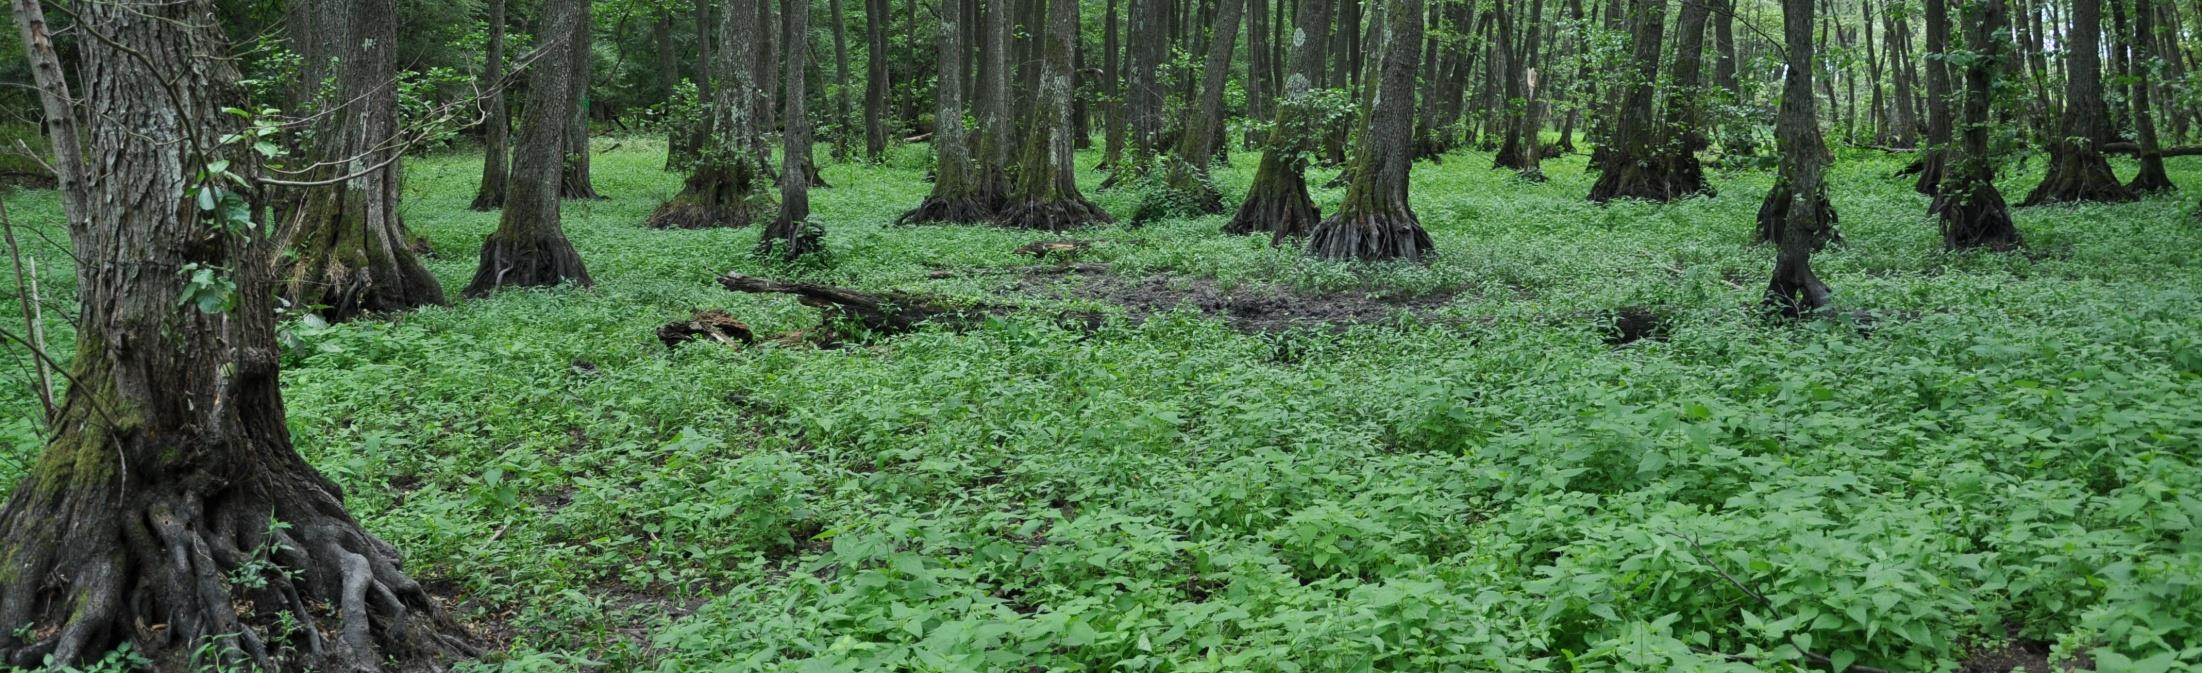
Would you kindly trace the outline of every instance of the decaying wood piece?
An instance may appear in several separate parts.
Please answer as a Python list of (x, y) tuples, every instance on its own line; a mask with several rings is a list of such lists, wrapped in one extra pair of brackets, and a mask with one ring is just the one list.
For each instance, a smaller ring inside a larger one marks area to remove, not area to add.
[(659, 328), (656, 335), (668, 349), (689, 341), (704, 339), (724, 345), (746, 345), (755, 343), (756, 339), (748, 326), (721, 309), (695, 311), (690, 319), (672, 321)]
[[(984, 305), (958, 306), (943, 298), (894, 291), (884, 294), (872, 294), (834, 286), (772, 280), (730, 272), (719, 277), (720, 284), (732, 292), (794, 295), (801, 304), (823, 310), (826, 329), (846, 337), (899, 334), (912, 331), (924, 324), (933, 323), (956, 327), (967, 326), (998, 310)], [(847, 333), (850, 329), (860, 330), (857, 334)]]

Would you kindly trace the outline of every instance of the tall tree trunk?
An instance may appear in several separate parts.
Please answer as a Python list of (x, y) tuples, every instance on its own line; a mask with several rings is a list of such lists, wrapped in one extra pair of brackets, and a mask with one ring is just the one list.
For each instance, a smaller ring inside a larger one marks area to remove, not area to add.
[(666, 170), (689, 169), (711, 137), (710, 111), (716, 99), (713, 86), (714, 70), (718, 67), (713, 48), (719, 39), (712, 9), (712, 0), (694, 0), (693, 17), (695, 21), (696, 57), (693, 79), (697, 116), (673, 131)]
[(1880, 57), (1885, 46), (1890, 56), (1892, 74), (1895, 39), (1893, 31), (1895, 24), (1894, 11), (1890, 11), (1890, 30), (1887, 38), (1877, 42), (1875, 38), (1875, 19), (1871, 0), (1861, 0), (1861, 25), (1864, 32), (1865, 52), (1868, 68), (1869, 118), (1875, 144), (1891, 145), (1894, 132), (1891, 110), (1885, 103), (1883, 96), (1884, 87)]
[(1033, 113), (1026, 129), (1016, 186), (1002, 220), (1006, 225), (1018, 228), (1057, 231), (1113, 221), (1108, 213), (1084, 198), (1077, 185), (1074, 149), (1068, 126), (1071, 92), (1071, 51), (1079, 33), (1077, 0), (1054, 0), (1047, 2), (1046, 27)]
[[(838, 162), (847, 162), (851, 152), (850, 138), (853, 128), (852, 109), (849, 91), (852, 80), (845, 26), (846, 18), (842, 0), (829, 0), (836, 72), (833, 146), (833, 159)], [(961, 64), (963, 55), (957, 54), (956, 64)], [(961, 72), (951, 72), (960, 79)]]
[[(1961, 20), (1968, 49), (1975, 57), (1963, 63), (1964, 99), (1959, 127), (1961, 143), (1949, 160), (1948, 172), (1930, 210), (1938, 215), (1946, 249), (1972, 248), (2007, 249), (2021, 245), (2021, 236), (2015, 227), (2003, 197), (1995, 185), (1995, 163), (1990, 151), (1991, 112), (1999, 62), (2007, 52), (2002, 36), (2007, 29), (2003, 0), (1975, 0), (1961, 4)], [(1949, 0), (1927, 0), (1938, 4)]]
[(476, 274), (464, 293), (467, 297), (485, 297), (501, 288), (553, 286), (569, 281), (584, 287), (594, 284), (583, 263), (563, 233), (559, 201), (563, 160), (575, 107), (579, 105), (572, 79), (585, 77), (585, 71), (570, 66), (581, 61), (572, 52), (585, 50), (589, 9), (585, 0), (546, 0), (541, 35), (565, 36), (530, 69), (530, 85), (523, 113), (507, 200), (498, 227), (485, 241)]
[(1917, 140), (1919, 123), (1919, 108), (1915, 62), (1911, 52), (1912, 36), (1910, 23), (1892, 11), (1886, 18), (1889, 23), (1889, 36), (1892, 40), (1890, 64), (1894, 110), (1891, 122), (1894, 126), (1891, 141), (1897, 146), (1909, 146)]
[(1103, 94), (1107, 101), (1105, 149), (1101, 169), (1114, 170), (1123, 159), (1126, 129), (1124, 91), (1121, 83), (1123, 78), (1119, 32), (1119, 0), (1106, 0), (1106, 10), (1104, 16), (1104, 55)]
[[(1515, 170), (1524, 177), (1536, 180), (1543, 180), (1540, 166), (1541, 152), (1536, 145), (1536, 129), (1530, 126), (1529, 67), (1524, 57), (1531, 49), (1516, 50), (1514, 40), (1517, 22), (1504, 0), (1498, 0), (1493, 8), (1497, 23), (1492, 51), (1494, 68), (1503, 75), (1502, 93), (1504, 118), (1500, 124), (1502, 139), (1494, 157), (1493, 167)], [(1534, 24), (1536, 17), (1525, 15), (1525, 26)]]
[(1311, 130), (1313, 115), (1311, 96), (1316, 81), (1322, 74), (1325, 55), (1321, 35), (1330, 22), (1334, 0), (1298, 0), (1294, 29), (1288, 42), (1292, 45), (1290, 73), (1286, 78), (1267, 143), (1247, 195), (1236, 214), (1223, 228), (1227, 234), (1270, 233), (1273, 245), (1304, 235), (1319, 222), (1320, 214), (1309, 195), (1304, 176), (1307, 154), (1314, 149)]
[(2067, 52), (2068, 76), (2060, 137), (2050, 144), (2052, 154), (2049, 173), (2021, 205), (2028, 206), (2062, 202), (2122, 202), (2136, 200), (2135, 194), (2120, 184), (2100, 150), (2108, 135), (2107, 107), (2103, 100), (2100, 62), (2101, 0), (2072, 0), (2073, 26), (2067, 36), (2071, 48)]
[(1628, 0), (1630, 5), (1631, 53), (1629, 80), (1621, 85), (1624, 89), (1618, 118), (1613, 126), (1599, 179), (1590, 193), (1590, 200), (1601, 203), (1615, 199), (1638, 199), (1666, 201), (1674, 197), (1664, 170), (1658, 165), (1659, 143), (1665, 136), (1656, 129), (1653, 107), (1664, 25), (1664, 0)]
[(1135, 224), (1166, 215), (1223, 213), (1224, 203), (1210, 173), (1215, 146), (1222, 142), (1224, 116), (1223, 101), (1241, 16), (1246, 0), (1219, 0), (1208, 51), (1204, 60), (1200, 99), (1196, 108), (1187, 120), (1165, 174), (1164, 190), (1150, 196), (1132, 220)]
[(866, 94), (863, 113), (864, 117), (867, 159), (875, 163), (883, 161), (887, 140), (885, 121), (887, 99), (890, 82), (888, 60), (890, 56), (887, 36), (889, 15), (888, 0), (865, 0), (868, 69)]
[[(1268, 43), (1269, 27), (1269, 7), (1271, 0), (1245, 0), (1250, 3), (1247, 12), (1247, 64), (1246, 88), (1247, 102), (1245, 113), (1248, 120), (1272, 118), (1276, 95), (1271, 88), (1270, 48)], [(1249, 124), (1243, 139), (1244, 147), (1251, 150), (1259, 145), (1253, 125)]]
[(1919, 156), (1920, 171), (1914, 184), (1915, 191), (1930, 196), (1935, 195), (1946, 175), (1950, 144), (1953, 140), (1953, 115), (1950, 107), (1953, 94), (1946, 54), (1950, 51), (1949, 19), (1946, 0), (1925, 0), (1925, 37), (1928, 56), (1925, 73), (1928, 117), (1926, 145)]
[(780, 121), (776, 117), (781, 109), (782, 95), (778, 57), (785, 35), (784, 12), (777, 11), (776, 5), (785, 0), (760, 0), (755, 3), (759, 45), (752, 66), (759, 92), (753, 113), (759, 124), (760, 136), (780, 128)]
[(590, 88), (594, 60), (592, 21), (585, 15), (582, 21), (574, 26), (570, 42), (573, 46), (565, 51), (568, 76), (563, 80), (569, 88), (565, 93), (571, 102), (566, 106), (570, 113), (564, 121), (563, 153), (564, 157), (558, 192), (561, 198), (597, 200), (604, 198), (594, 190), (591, 174), (590, 123)]
[(281, 275), (282, 295), (295, 307), (321, 306), (320, 313), (331, 321), (346, 320), (361, 314), (398, 311), (444, 302), (443, 289), (412, 251), (410, 237), (399, 218), (400, 163), (396, 52), (398, 21), (395, 0), (354, 0), (328, 7), (328, 11), (349, 13), (335, 107), (319, 117), (316, 159), (319, 180), (348, 179), (308, 190), (281, 247), (294, 253)]
[(1162, 143), (1164, 88), (1166, 84), (1158, 77), (1169, 46), (1159, 36), (1166, 34), (1169, 12), (1167, 0), (1131, 0), (1131, 34), (1157, 37), (1132, 40), (1128, 48), (1127, 97), (1130, 138), (1128, 159), (1116, 162), (1101, 188), (1108, 189), (1127, 180), (1146, 176)]
[(500, 209), (506, 196), (506, 179), (509, 152), (510, 114), (504, 94), (506, 79), (503, 65), (507, 0), (488, 0), (488, 34), (484, 68), (479, 80), (484, 117), (484, 169), (477, 193), (470, 207), (477, 212)]
[(1777, 183), (1769, 195), (1769, 202), (1780, 201), (1776, 239), (1779, 244), (1775, 269), (1764, 299), (1766, 306), (1792, 318), (1805, 316), (1827, 305), (1830, 291), (1811, 269), (1810, 255), (1823, 239), (1820, 232), (1833, 230), (1835, 213), (1829, 202), (1822, 171), (1831, 158), (1820, 133), (1811, 83), (1815, 68), (1812, 32), (1812, 0), (1783, 0), (1785, 50), (1787, 58), (1784, 92), (1775, 135), (1782, 155)]
[(932, 192), (922, 204), (898, 218), (898, 224), (917, 224), (938, 222), (975, 223), (985, 221), (992, 214), (972, 176), (971, 161), (965, 142), (961, 80), (957, 75), (964, 49), (960, 39), (965, 33), (957, 23), (966, 13), (954, 5), (972, 3), (978, 0), (944, 0), (938, 57), (940, 73), (936, 101), (936, 126), (932, 140), (936, 158)]
[(1697, 152), (1710, 146), (1702, 128), (1702, 102), (1706, 96), (1703, 85), (1703, 44), (1710, 12), (1708, 2), (1693, 0), (1682, 3), (1677, 22), (1676, 53), (1669, 78), (1674, 91), (1668, 96), (1662, 127), (1664, 141), (1659, 145), (1658, 176), (1665, 191), (1662, 201), (1683, 198), (1694, 195), (1713, 195), (1713, 190), (1705, 177)]
[(1008, 62), (1012, 16), (1011, 0), (986, 0), (985, 25), (981, 32), (986, 43), (981, 58), (985, 65), (981, 70), (984, 76), (979, 83), (977, 114), (979, 126), (974, 176), (980, 206), (988, 213), (998, 213), (1008, 204), (1014, 147), (1007, 81), (1013, 72)]
[(1386, 0), (1370, 19), (1383, 27), (1369, 46), (1381, 57), (1373, 96), (1363, 97), (1362, 122), (1348, 174), (1353, 176), (1339, 211), (1320, 223), (1309, 235), (1308, 254), (1325, 260), (1402, 260), (1420, 262), (1435, 249), (1409, 203), (1409, 175), (1413, 161), (1414, 84), (1418, 74), (1424, 16), (1422, 0)]
[[(757, 250), (759, 255), (791, 260), (822, 250), (823, 227), (810, 219), (808, 191), (815, 181), (815, 167), (811, 159), (813, 136), (807, 110), (806, 81), (810, 4), (807, 0), (798, 0), (783, 6), (784, 34), (782, 42), (786, 91), (784, 95), (782, 167), (780, 173), (780, 212), (761, 235)], [(947, 77), (942, 85), (952, 87), (957, 78)], [(957, 60), (949, 58), (944, 60), (951, 68)]]
[(2139, 151), (2140, 170), (2127, 188), (2140, 193), (2168, 191), (2174, 188), (2166, 172), (2151, 103), (2152, 91), (2156, 82), (2155, 74), (2159, 63), (2155, 49), (2154, 9), (2150, 0), (2134, 0), (2134, 14), (2131, 69), (2134, 80), (2131, 104)]
[[(296, 453), (287, 427), (278, 376), (272, 261), (277, 251), (268, 226), (245, 226), (265, 214), (259, 157), (249, 144), (210, 144), (226, 134), (246, 132), (245, 122), (223, 111), (248, 105), (209, 1), (73, 5), (71, 29), (105, 38), (79, 41), (77, 71), (87, 115), (80, 123), (39, 2), (14, 0), (11, 8), (48, 118), (77, 267), (78, 335), (65, 402), (51, 425), (55, 433), (0, 513), (0, 667), (90, 666), (123, 644), (157, 670), (380, 671), (387, 660), (407, 669), (439, 667), (472, 650), (432, 596), (402, 571), (397, 550), (368, 532), (345, 511), (342, 490)], [(199, 173), (218, 161), (247, 187)], [(191, 206), (203, 193), (216, 207)]]
[(769, 153), (757, 109), (765, 99), (755, 78), (757, 60), (772, 60), (761, 52), (760, 34), (766, 30), (748, 18), (756, 15), (755, 5), (770, 0), (727, 0), (716, 35), (721, 62), (716, 65), (721, 77), (707, 108), (711, 139), (692, 166), (682, 191), (657, 209), (644, 223), (651, 228), (687, 228), (744, 227), (756, 223), (774, 208), (767, 187), (772, 174), (768, 167)]

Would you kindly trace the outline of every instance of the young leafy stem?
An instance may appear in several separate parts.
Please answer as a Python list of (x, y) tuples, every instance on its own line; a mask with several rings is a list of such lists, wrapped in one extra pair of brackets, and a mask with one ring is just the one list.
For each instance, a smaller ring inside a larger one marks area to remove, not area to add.
[[(1769, 613), (1779, 610), (1765, 595), (1728, 572), (1723, 567), (1711, 561), (1699, 541), (1695, 538), (1669, 530), (1667, 534), (1688, 544), (1690, 557), (1694, 562), (1711, 570), (1718, 576), (1750, 597)], [(1795, 633), (1785, 634), (1785, 641), (1808, 660), (1832, 670), (1841, 671), (1855, 671), (1859, 673), (1891, 673), (1888, 670), (1854, 663), (1844, 666), (1837, 666), (1831, 657), (1814, 652), (1797, 642)]]

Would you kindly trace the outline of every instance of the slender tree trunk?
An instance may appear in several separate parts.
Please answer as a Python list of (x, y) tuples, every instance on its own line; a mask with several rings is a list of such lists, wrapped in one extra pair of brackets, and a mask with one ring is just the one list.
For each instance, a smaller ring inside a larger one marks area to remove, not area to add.
[(765, 186), (772, 180), (767, 165), (769, 157), (757, 109), (766, 100), (755, 79), (755, 62), (770, 59), (761, 53), (762, 43), (758, 36), (767, 29), (746, 18), (757, 14), (754, 5), (768, 0), (727, 0), (717, 35), (721, 80), (708, 107), (711, 139), (692, 166), (681, 192), (660, 206), (645, 222), (648, 227), (689, 229), (750, 226), (773, 210), (772, 198)]
[[(1864, 31), (1865, 52), (1868, 66), (1869, 118), (1875, 144), (1891, 145), (1894, 132), (1892, 115), (1883, 98), (1884, 89), (1880, 56), (1884, 45), (1891, 56), (1891, 72), (1893, 73), (1893, 59), (1895, 40), (1893, 31), (1878, 46), (1875, 37), (1875, 20), (1871, 0), (1861, 0), (1861, 25)], [(1892, 31), (1895, 24), (1892, 11), (1889, 25)]]
[(1104, 18), (1104, 61), (1103, 90), (1107, 105), (1105, 150), (1101, 168), (1105, 170), (1113, 170), (1123, 159), (1126, 129), (1124, 91), (1121, 85), (1123, 73), (1120, 67), (1121, 49), (1119, 34), (1119, 0), (1107, 0)]
[(774, 6), (785, 0), (760, 0), (755, 3), (759, 45), (752, 66), (759, 91), (754, 113), (759, 124), (760, 136), (780, 128), (780, 121), (776, 117), (781, 109), (782, 91), (778, 59), (785, 36), (784, 14)]
[(1590, 200), (1601, 203), (1615, 199), (1671, 200), (1675, 195), (1659, 162), (1659, 140), (1666, 136), (1655, 127), (1653, 106), (1664, 24), (1664, 0), (1628, 0), (1630, 7), (1631, 45), (1630, 80), (1625, 82), (1619, 117), (1613, 127), (1600, 175), (1590, 194)]
[(875, 163), (883, 161), (887, 138), (884, 118), (889, 86), (889, 49), (887, 36), (888, 0), (865, 0), (868, 69), (864, 114), (867, 159)]
[(541, 35), (565, 36), (530, 69), (530, 86), (522, 118), (507, 200), (498, 227), (485, 241), (476, 274), (464, 293), (468, 297), (486, 297), (501, 288), (553, 286), (569, 281), (584, 287), (593, 284), (584, 264), (563, 234), (559, 201), (562, 169), (574, 108), (580, 104), (572, 80), (585, 76), (585, 69), (570, 67), (581, 60), (572, 53), (586, 48), (588, 13), (586, 0), (546, 0)]
[(942, 37), (938, 42), (939, 85), (936, 98), (936, 126), (932, 141), (936, 158), (932, 193), (922, 204), (898, 218), (898, 224), (917, 224), (938, 222), (975, 223), (987, 220), (992, 214), (972, 177), (970, 156), (966, 148), (961, 82), (955, 71), (960, 68), (961, 54), (965, 51), (960, 39), (964, 33), (957, 22), (966, 14), (954, 5), (971, 3), (977, 0), (943, 0), (947, 4), (940, 13)]
[(1204, 62), (1200, 97), (1197, 108), (1187, 120), (1168, 168), (1160, 196), (1150, 195), (1132, 221), (1137, 224), (1168, 215), (1221, 213), (1224, 209), (1223, 197), (1213, 182), (1209, 167), (1213, 160), (1214, 146), (1222, 142), (1224, 116), (1223, 99), (1243, 7), (1248, 0), (1219, 0), (1218, 12), (1212, 25), (1213, 33)]
[(1925, 30), (1926, 50), (1929, 56), (1925, 73), (1928, 116), (1927, 139), (1919, 159), (1920, 169), (1914, 185), (1915, 191), (1930, 196), (1935, 195), (1946, 175), (1950, 144), (1953, 140), (1953, 117), (1950, 106), (1953, 95), (1949, 69), (1945, 61), (1950, 48), (1949, 19), (1947, 12), (1947, 0), (1925, 0), (1926, 26)]
[[(807, 0), (787, 3), (783, 10), (785, 37), (782, 41), (786, 91), (784, 98), (782, 167), (780, 173), (780, 213), (761, 235), (757, 250), (759, 255), (791, 260), (822, 250), (823, 227), (810, 219), (808, 191), (815, 181), (815, 167), (811, 159), (813, 136), (807, 110), (806, 81), (810, 4)], [(954, 86), (957, 77), (944, 78), (943, 86)], [(956, 59), (946, 58), (943, 62), (952, 68)], [(952, 41), (953, 37), (943, 36), (944, 40)]]
[(1287, 76), (1266, 147), (1247, 195), (1234, 217), (1223, 228), (1229, 234), (1270, 233), (1273, 245), (1304, 235), (1320, 222), (1320, 214), (1309, 195), (1304, 176), (1307, 154), (1315, 148), (1311, 140), (1311, 93), (1322, 72), (1325, 56), (1321, 36), (1330, 22), (1334, 0), (1299, 0), (1291, 36), (1291, 73)]
[[(1276, 96), (1271, 87), (1270, 49), (1267, 40), (1269, 32), (1269, 0), (1244, 0), (1249, 3), (1247, 10), (1247, 75), (1245, 81), (1247, 100), (1245, 113), (1248, 120), (1273, 118), (1272, 109)], [(1257, 134), (1250, 123), (1243, 138), (1243, 146), (1251, 150), (1258, 146)]]
[(1810, 255), (1823, 239), (1818, 233), (1833, 230), (1835, 213), (1828, 200), (1822, 171), (1830, 159), (1819, 129), (1811, 83), (1815, 68), (1811, 0), (1783, 0), (1785, 49), (1787, 56), (1785, 86), (1776, 134), (1782, 157), (1776, 186), (1769, 195), (1769, 204), (1779, 200), (1776, 239), (1779, 243), (1776, 266), (1764, 299), (1765, 306), (1791, 318), (1807, 316), (1828, 304), (1830, 291), (1811, 269)]
[(2007, 205), (1995, 185), (1995, 163), (1990, 151), (1991, 114), (1998, 63), (2007, 53), (2002, 36), (2006, 29), (2003, 0), (1975, 0), (1962, 4), (1960, 22), (1964, 30), (1968, 50), (1976, 56), (1962, 64), (1965, 94), (1959, 128), (1961, 143), (1949, 160), (1948, 172), (1931, 208), (1938, 216), (1946, 248), (1954, 250), (1971, 248), (2008, 249), (2021, 245), (2021, 237), (2012, 220)]
[[(851, 150), (850, 139), (853, 126), (851, 99), (849, 92), (852, 81), (845, 27), (846, 19), (842, 0), (829, 0), (836, 72), (832, 145), (833, 159), (837, 162), (846, 162), (850, 158)], [(962, 64), (962, 55), (957, 53), (955, 63)], [(960, 78), (961, 72), (950, 72)]]
[(1413, 161), (1413, 96), (1423, 31), (1423, 0), (1391, 0), (1381, 3), (1372, 20), (1382, 26), (1369, 46), (1381, 57), (1373, 96), (1364, 98), (1360, 138), (1353, 145), (1354, 156), (1347, 172), (1353, 176), (1339, 211), (1319, 224), (1309, 235), (1308, 253), (1323, 260), (1401, 260), (1419, 262), (1434, 251), (1434, 244), (1422, 227), (1409, 202), (1409, 175)]
[[(213, 143), (247, 125), (223, 110), (248, 106), (210, 1), (73, 5), (71, 30), (104, 38), (78, 41), (83, 135), (40, 2), (13, 0), (12, 10), (53, 136), (77, 269), (79, 335), (66, 396), (41, 459), (20, 479), (0, 515), (0, 665), (26, 668), (91, 666), (121, 645), (159, 670), (380, 671), (387, 660), (407, 669), (439, 667), (473, 650), (423, 587), (403, 573), (396, 549), (367, 532), (345, 510), (341, 489), (309, 465), (292, 447), (279, 385), (270, 227), (243, 224), (265, 215), (259, 156), (249, 146)], [(245, 184), (196, 175), (215, 161)], [(216, 202), (212, 210), (190, 206), (202, 192)], [(210, 276), (228, 291), (207, 295)]]
[(1703, 44), (1710, 12), (1708, 2), (1693, 0), (1682, 3), (1677, 23), (1677, 54), (1673, 61), (1670, 79), (1674, 92), (1668, 97), (1663, 128), (1665, 136), (1660, 169), (1664, 179), (1667, 200), (1701, 194), (1710, 195), (1714, 192), (1705, 177), (1697, 153), (1710, 145), (1702, 129), (1702, 103), (1707, 94), (1703, 86)]
[(565, 51), (568, 74), (562, 81), (570, 88), (564, 93), (572, 103), (565, 106), (570, 112), (564, 122), (563, 152), (564, 156), (558, 194), (561, 198), (595, 200), (604, 198), (594, 189), (590, 166), (591, 157), (589, 123), (589, 99), (591, 74), (593, 67), (593, 23), (585, 16), (583, 21), (575, 25), (570, 42), (573, 46)]
[(506, 76), (503, 70), (503, 55), (505, 43), (505, 13), (507, 0), (488, 0), (488, 38), (484, 69), (479, 80), (484, 114), (484, 169), (477, 193), (470, 207), (477, 212), (500, 209), (505, 198), (510, 126), (509, 113), (504, 94)]
[(2120, 202), (2136, 200), (2136, 196), (2117, 181), (2100, 149), (2107, 138), (2107, 107), (2103, 100), (2100, 61), (2100, 18), (2101, 0), (2072, 0), (2072, 15), (2074, 25), (2068, 35), (2071, 47), (2067, 54), (2068, 74), (2061, 137), (2050, 145), (2052, 154), (2049, 173), (2021, 205), (2028, 206), (2062, 202)]
[[(1158, 37), (1154, 39), (1133, 39), (1128, 48), (1127, 97), (1130, 138), (1128, 159), (1115, 162), (1101, 188), (1108, 189), (1126, 180), (1145, 176), (1150, 169), (1162, 142), (1164, 83), (1160, 81), (1159, 72), (1167, 52), (1167, 44)], [(1166, 0), (1131, 0), (1131, 33), (1141, 36), (1160, 36), (1166, 34), (1169, 10)]]
[(331, 12), (349, 12), (348, 34), (338, 41), (343, 48), (335, 108), (326, 112), (316, 133), (318, 179), (351, 178), (308, 190), (281, 247), (294, 253), (281, 275), (282, 295), (295, 307), (321, 306), (320, 314), (334, 322), (364, 314), (398, 311), (444, 302), (443, 290), (413, 252), (410, 237), (399, 217), (400, 163), (396, 51), (398, 20), (395, 0), (354, 0), (326, 8)]
[(2159, 62), (2155, 49), (2154, 9), (2150, 0), (2134, 0), (2133, 47), (2131, 66), (2133, 82), (2132, 111), (2139, 150), (2140, 170), (2127, 188), (2142, 193), (2169, 191), (2174, 188), (2166, 172), (2151, 103), (2152, 92), (2156, 81), (2155, 75)]
[(1085, 199), (1077, 186), (1074, 148), (1068, 125), (1071, 93), (1071, 52), (1078, 35), (1078, 8), (1076, 0), (1055, 0), (1047, 2), (1045, 38), (1041, 45), (1040, 82), (1030, 123), (1026, 127), (1023, 156), (1010, 207), (1003, 213), (1003, 224), (1018, 228), (1057, 231), (1113, 221), (1109, 214)]
[[(1538, 131), (1530, 126), (1530, 105), (1528, 101), (1529, 67), (1522, 57), (1529, 49), (1516, 50), (1513, 41), (1516, 30), (1514, 11), (1508, 8), (1504, 0), (1498, 0), (1493, 8), (1497, 23), (1492, 50), (1494, 69), (1503, 73), (1502, 106), (1505, 115), (1500, 125), (1503, 136), (1492, 167), (1515, 170), (1523, 177), (1541, 181), (1543, 177), (1539, 166), (1541, 151), (1537, 149), (1534, 136)], [(1529, 15), (1528, 22), (1533, 23), (1535, 18)]]
[(1011, 188), (1010, 179), (1014, 150), (1008, 81), (1014, 71), (1008, 63), (1013, 0), (987, 0), (985, 11), (985, 26), (982, 32), (986, 44), (981, 53), (985, 66), (979, 88), (977, 117), (979, 122), (974, 178), (980, 205), (987, 213), (998, 213), (1007, 206)]
[(669, 153), (668, 170), (690, 168), (712, 136), (711, 108), (716, 100), (714, 82), (718, 61), (714, 55), (720, 38), (712, 9), (713, 0), (694, 0), (694, 13), (696, 40), (696, 58), (693, 79), (697, 117), (690, 120), (684, 129), (679, 130), (683, 152)]

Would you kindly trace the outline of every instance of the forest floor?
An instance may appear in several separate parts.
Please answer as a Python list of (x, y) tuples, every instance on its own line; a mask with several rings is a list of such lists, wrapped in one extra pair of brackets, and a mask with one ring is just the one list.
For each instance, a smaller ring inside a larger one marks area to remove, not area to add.
[[(1051, 236), (982, 226), (891, 226), (926, 193), (924, 147), (898, 147), (887, 166), (829, 164), (813, 201), (831, 256), (788, 266), (749, 256), (759, 229), (657, 232), (639, 223), (680, 185), (655, 141), (599, 139), (595, 186), (611, 200), (567, 204), (565, 226), (598, 286), (517, 292), (350, 325), (288, 327), (283, 387), (299, 447), (349, 492), (349, 504), (498, 647), (482, 670), (1096, 671), (1793, 670), (1810, 653), (1888, 670), (1986, 670), (2074, 655), (2105, 670), (2166, 671), (2202, 662), (2202, 237), (2177, 197), (2123, 205), (2018, 211), (2028, 246), (2015, 253), (1948, 254), (1893, 155), (1846, 153), (1830, 175), (1847, 245), (1814, 258), (1848, 318), (1788, 326), (1755, 315), (1773, 253), (1749, 242), (1766, 171), (1717, 174), (1721, 197), (1669, 205), (1591, 205), (1581, 156), (1546, 163), (1547, 183), (1520, 183), (1473, 151), (1415, 168), (1412, 198), (1440, 253), (1428, 266), (1330, 264), (1219, 232), (1222, 216), (1069, 233), (1100, 243), (1068, 260), (1036, 260), (1012, 251)], [(700, 309), (724, 309), (765, 337), (816, 326), (819, 312), (781, 296), (732, 294), (713, 281), (726, 272), (1024, 306), (958, 331), (937, 328), (830, 349), (776, 343), (660, 345), (654, 330)], [(455, 296), (497, 214), (468, 212), (480, 159), (462, 152), (407, 162), (403, 217), (436, 251), (430, 266)], [(49, 192), (17, 192), (6, 202), (38, 267), (50, 340), (67, 345), (74, 308), (57, 199)], [(0, 493), (11, 486), (40, 447), (18, 348), (0, 394)], [(1242, 152), (1218, 176), (1225, 194), (1242, 194), (1257, 156)], [(2174, 181), (2202, 191), (2202, 160), (2178, 158)], [(1137, 202), (1129, 190), (1095, 194), (1088, 193), (1121, 217)], [(2039, 178), (2040, 160), (2004, 183), (2014, 201)], [(1064, 325), (1062, 310), (1110, 315), (1098, 325)], [(1617, 313), (1657, 325), (1616, 336)], [(12, 297), (0, 320), (22, 324)]]

